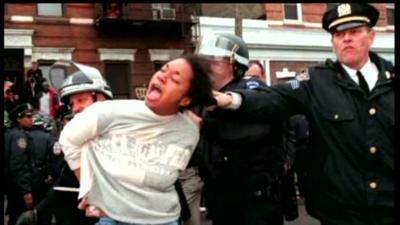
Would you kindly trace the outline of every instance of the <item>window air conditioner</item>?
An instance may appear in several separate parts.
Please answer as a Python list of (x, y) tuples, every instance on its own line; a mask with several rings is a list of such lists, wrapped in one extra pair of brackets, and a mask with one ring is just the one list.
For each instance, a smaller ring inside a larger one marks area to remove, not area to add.
[(174, 20), (176, 19), (175, 10), (174, 8), (161, 8), (160, 11), (160, 19), (163, 20)]

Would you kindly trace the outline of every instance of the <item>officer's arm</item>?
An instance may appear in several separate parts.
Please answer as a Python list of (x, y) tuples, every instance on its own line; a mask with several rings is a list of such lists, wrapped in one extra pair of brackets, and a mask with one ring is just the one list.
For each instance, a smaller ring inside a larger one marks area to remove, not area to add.
[(78, 171), (80, 167), (81, 157), (81, 151), (85, 144), (90, 140), (94, 138), (98, 135), (97, 126), (97, 122), (100, 114), (94, 104), (87, 108), (82, 112), (78, 114), (65, 126), (60, 135), (59, 143), (61, 144), (63, 153), (66, 160), (70, 168), (74, 171), (78, 178), (80, 177), (80, 172)]
[(262, 87), (251, 90), (236, 90), (228, 94), (216, 93), (216, 97), (219, 107), (229, 110), (224, 110), (224, 118), (233, 118), (237, 120), (250, 121), (269, 121), (279, 119), (285, 119), (295, 114), (304, 113), (305, 108), (308, 103), (308, 87), (306, 81), (301, 82), (293, 81), (293, 83), (287, 83), (271, 87)]

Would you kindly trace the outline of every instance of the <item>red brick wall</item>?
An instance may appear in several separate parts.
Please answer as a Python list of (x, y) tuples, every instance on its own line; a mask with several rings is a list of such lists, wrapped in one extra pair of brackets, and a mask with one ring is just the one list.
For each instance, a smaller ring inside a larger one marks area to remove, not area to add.
[(94, 8), (94, 4), (64, 4), (65, 6), (65, 11), (66, 17), (86, 18), (95, 18), (96, 16), (95, 10)]
[(281, 3), (276, 3), (272, 4), (272, 3), (270, 4), (265, 4), (266, 6), (265, 5), (266, 10), (267, 20), (283, 20), (284, 17), (283, 12), (283, 4)]
[(326, 4), (324, 3), (308, 3), (302, 5), (303, 15), (303, 21), (305, 22), (320, 23), (324, 12), (325, 12), (326, 8)]
[(26, 4), (8, 4), (4, 5), (8, 8), (6, 10), (7, 14), (14, 15), (20, 15), (31, 16), (35, 16), (37, 15), (36, 4), (28, 3), (24, 3)]

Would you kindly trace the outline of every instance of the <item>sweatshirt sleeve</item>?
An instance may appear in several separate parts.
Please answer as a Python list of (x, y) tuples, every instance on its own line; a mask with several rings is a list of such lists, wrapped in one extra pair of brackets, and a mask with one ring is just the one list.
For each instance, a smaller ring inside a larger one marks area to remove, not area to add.
[(64, 156), (70, 168), (73, 170), (80, 168), (81, 155), (82, 147), (90, 140), (94, 138), (97, 134), (97, 124), (100, 112), (101, 112), (100, 108), (96, 103), (85, 109), (83, 112), (78, 114), (65, 126), (60, 135), (59, 143), (61, 144), (62, 150), (64, 152)]

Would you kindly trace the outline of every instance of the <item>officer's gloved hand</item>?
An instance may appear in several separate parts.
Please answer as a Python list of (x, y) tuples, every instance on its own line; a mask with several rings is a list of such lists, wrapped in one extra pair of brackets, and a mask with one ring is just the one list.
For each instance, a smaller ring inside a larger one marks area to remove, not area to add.
[(22, 213), (18, 218), (16, 225), (37, 225), (37, 213), (36, 209), (32, 209), (34, 210), (29, 210)]

